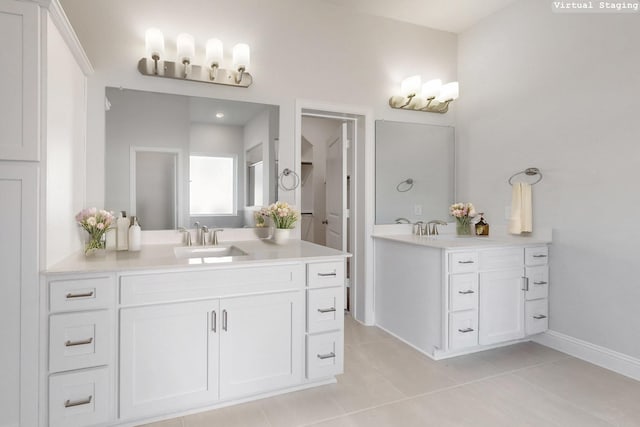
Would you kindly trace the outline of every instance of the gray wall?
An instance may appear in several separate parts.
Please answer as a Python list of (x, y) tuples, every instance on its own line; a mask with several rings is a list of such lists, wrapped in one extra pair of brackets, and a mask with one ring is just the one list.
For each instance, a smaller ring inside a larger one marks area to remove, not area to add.
[(553, 227), (554, 242), (551, 248), (550, 326), (553, 330), (636, 357), (640, 357), (640, 318), (637, 314), (640, 288), (634, 274), (638, 263), (637, 242), (640, 235), (637, 218), (640, 202), (635, 185), (638, 181), (640, 119), (640, 59), (637, 42), (640, 38), (638, 14), (553, 14), (549, 2), (535, 0), (521, 0), (494, 15), (459, 36), (459, 74), (461, 97), (456, 103), (458, 112), (456, 131), (459, 143), (458, 191), (461, 199), (481, 202), (491, 224), (506, 224), (504, 210), (510, 203), (510, 188), (506, 181), (511, 174), (531, 166), (540, 167), (545, 178), (533, 188), (534, 228)]

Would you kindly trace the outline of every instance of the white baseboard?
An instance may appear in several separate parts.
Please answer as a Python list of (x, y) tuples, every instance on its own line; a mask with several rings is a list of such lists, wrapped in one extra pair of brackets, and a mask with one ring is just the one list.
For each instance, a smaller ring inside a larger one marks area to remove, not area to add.
[(640, 359), (635, 358), (570, 336), (554, 331), (550, 330), (542, 334), (532, 337), (533, 341), (591, 363), (637, 380), (640, 380)]

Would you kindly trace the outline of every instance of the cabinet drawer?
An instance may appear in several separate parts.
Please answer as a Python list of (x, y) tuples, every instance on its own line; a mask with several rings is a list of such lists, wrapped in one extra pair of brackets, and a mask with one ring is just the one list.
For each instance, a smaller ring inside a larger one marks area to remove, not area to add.
[(459, 253), (453, 253), (449, 254), (449, 272), (454, 274), (459, 273), (465, 273), (474, 272), (478, 270), (478, 252), (461, 252)]
[(523, 266), (524, 262), (524, 253), (523, 248), (508, 248), (506, 249), (489, 249), (480, 251), (480, 269), (484, 271), (491, 270), (497, 270)]
[(541, 300), (527, 301), (525, 305), (525, 330), (527, 335), (542, 333), (548, 329), (548, 299), (539, 299)]
[(289, 264), (265, 267), (235, 268), (201, 271), (192, 271), (133, 275), (121, 276), (120, 281), (120, 304), (127, 305), (166, 302), (175, 302), (199, 299), (238, 296), (245, 294), (282, 291), (296, 289), (302, 289), (304, 285), (304, 264)]
[(527, 266), (544, 265), (548, 263), (548, 246), (542, 246), (541, 247), (525, 248), (525, 263)]
[(60, 314), (50, 316), (49, 335), (49, 367), (51, 372), (57, 372), (103, 365), (108, 363), (111, 346), (110, 325), (111, 312), (106, 310), (100, 310), (91, 312)]
[(476, 310), (478, 306), (478, 275), (474, 273), (454, 275), (449, 277), (449, 307), (450, 311), (470, 310), (471, 309)]
[(544, 266), (528, 267), (525, 268), (525, 274), (528, 280), (528, 289), (525, 293), (526, 300), (534, 300), (548, 297), (549, 275), (548, 265), (542, 265)]
[(78, 279), (49, 280), (50, 308), (50, 312), (77, 311), (93, 309), (109, 308), (114, 304), (113, 295), (115, 285), (114, 276), (103, 276)]
[(478, 313), (475, 309), (469, 311), (465, 311), (450, 313), (449, 318), (449, 348), (452, 350), (479, 345), (478, 344)]
[(109, 410), (110, 405), (109, 398), (110, 383), (109, 378), (109, 371), (107, 367), (96, 369), (53, 375), (49, 379), (49, 427), (68, 427), (94, 425), (110, 421)]
[(344, 320), (344, 287), (335, 287), (331, 288), (311, 289), (307, 291), (307, 332), (314, 333), (332, 330), (338, 330), (342, 329)]
[(343, 334), (341, 330), (336, 332), (319, 334), (320, 335), (311, 335), (307, 336), (307, 352), (306, 357), (307, 379), (314, 379), (334, 376), (343, 372), (343, 356), (344, 352), (343, 347)]
[(307, 264), (307, 284), (309, 287), (340, 286), (344, 285), (345, 272), (344, 267), (344, 261), (332, 261), (334, 262), (313, 263)]

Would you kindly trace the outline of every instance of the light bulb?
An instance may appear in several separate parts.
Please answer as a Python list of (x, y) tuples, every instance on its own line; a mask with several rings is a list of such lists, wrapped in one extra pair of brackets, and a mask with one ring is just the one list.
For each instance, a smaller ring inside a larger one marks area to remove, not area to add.
[(439, 79), (434, 79), (428, 81), (422, 85), (422, 97), (427, 99), (427, 100), (435, 98), (440, 92), (442, 85), (442, 81)]
[(157, 60), (164, 56), (164, 38), (162, 33), (159, 29), (153, 28), (148, 28), (145, 34), (145, 43), (147, 55), (151, 58)]
[(191, 63), (191, 62), (195, 56), (195, 45), (193, 36), (186, 33), (182, 33), (177, 36), (177, 56), (179, 61), (183, 63)]
[(421, 84), (421, 78), (418, 74), (404, 79), (401, 84), (401, 94), (406, 97), (414, 96), (419, 91)]
[(239, 43), (234, 46), (233, 51), (233, 65), (234, 69), (246, 71), (249, 67), (250, 63), (250, 49), (248, 45), (243, 43)]
[(458, 82), (451, 82), (446, 84), (441, 87), (440, 93), (437, 97), (437, 102), (445, 102), (454, 100), (458, 98), (459, 94), (459, 86)]
[(219, 66), (222, 61), (223, 57), (223, 43), (218, 39), (213, 38), (206, 41), (206, 66), (211, 67), (214, 65)]

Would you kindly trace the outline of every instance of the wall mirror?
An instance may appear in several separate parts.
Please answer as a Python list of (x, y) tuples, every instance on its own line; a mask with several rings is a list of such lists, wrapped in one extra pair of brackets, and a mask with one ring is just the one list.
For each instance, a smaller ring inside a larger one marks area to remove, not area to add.
[(375, 190), (376, 199), (375, 220), (376, 224), (390, 224), (402, 222), (430, 221), (436, 219), (450, 221), (448, 208), (454, 201), (454, 168), (455, 140), (453, 127), (388, 121), (376, 121), (375, 152), (376, 157)]
[(174, 229), (180, 226), (192, 227), (195, 222), (212, 227), (253, 227), (253, 212), (262, 205), (272, 203), (277, 199), (276, 150), (279, 128), (279, 106), (157, 93), (115, 88), (106, 88), (105, 208), (116, 212), (124, 210), (130, 215), (137, 215), (144, 230)]

